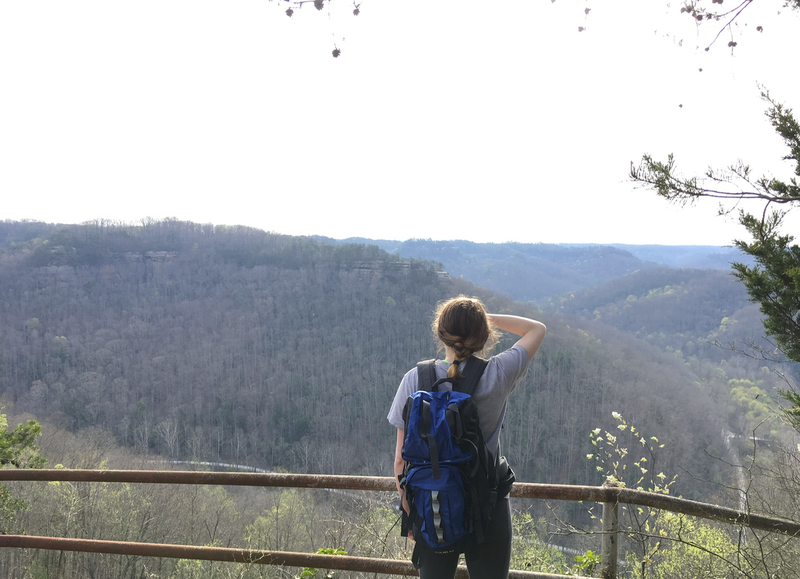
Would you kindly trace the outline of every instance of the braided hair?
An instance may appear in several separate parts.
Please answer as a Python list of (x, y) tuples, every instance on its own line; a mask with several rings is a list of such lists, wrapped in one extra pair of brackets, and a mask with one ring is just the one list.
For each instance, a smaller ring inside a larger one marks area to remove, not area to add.
[(448, 377), (457, 379), (462, 377), (458, 366), (459, 362), (467, 359), (476, 352), (493, 347), (497, 341), (498, 332), (490, 323), (486, 309), (480, 299), (462, 295), (440, 303), (436, 311), (432, 327), (435, 336), (446, 346), (452, 348), (455, 353), (455, 358), (447, 373)]

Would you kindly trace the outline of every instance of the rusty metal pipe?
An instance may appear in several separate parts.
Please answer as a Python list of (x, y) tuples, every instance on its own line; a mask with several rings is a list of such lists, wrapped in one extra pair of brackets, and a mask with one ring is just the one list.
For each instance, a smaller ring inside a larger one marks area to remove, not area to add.
[(665, 510), (729, 524), (741, 524), (754, 529), (781, 533), (794, 537), (800, 537), (800, 523), (786, 519), (755, 514), (715, 505), (663, 494), (616, 487), (596, 487), (565, 485), (552, 485), (525, 483), (515, 483), (511, 493), (512, 497), (609, 503), (630, 504)]
[(273, 473), (239, 473), (192, 471), (113, 470), (93, 469), (0, 469), (0, 480), (99, 482), (113, 482), (175, 484), (201, 484), (235, 486), (252, 486), (339, 489), (349, 489), (379, 491), (388, 491), (397, 490), (392, 477), (382, 477)]
[[(272, 473), (238, 473), (179, 471), (104, 470), (55, 469), (0, 469), (0, 481), (65, 481), (194, 484), (212, 484), (221, 485), (365, 490), (374, 491), (395, 491), (395, 483), (393, 477), (381, 477)], [(671, 511), (730, 524), (743, 524), (755, 529), (781, 533), (800, 538), (800, 523), (790, 520), (744, 512), (733, 509), (661, 494), (623, 488), (525, 483), (515, 483), (511, 493), (511, 497), (541, 499), (632, 504)]]
[[(70, 551), (152, 557), (174, 558), (255, 564), (278, 565), (297, 567), (309, 567), (408, 576), (417, 576), (418, 572), (410, 562), (397, 560), (275, 551), (252, 550), (167, 544), (158, 544), (14, 535), (0, 535), (0, 547)], [(518, 571), (512, 570), (509, 574), (509, 579), (567, 579), (569, 576)], [(460, 579), (468, 579), (467, 567), (459, 567), (456, 576)]]

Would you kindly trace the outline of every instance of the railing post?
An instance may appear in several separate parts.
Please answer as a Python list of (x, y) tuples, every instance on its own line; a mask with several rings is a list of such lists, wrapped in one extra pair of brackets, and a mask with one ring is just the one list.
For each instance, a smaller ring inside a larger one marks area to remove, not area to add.
[[(600, 573), (602, 579), (617, 579), (618, 547), (619, 530), (618, 513), (618, 501), (615, 495), (613, 502), (603, 502), (603, 514), (602, 518), (603, 522), (603, 540), (601, 552), (601, 566)], [(619, 486), (617, 482), (607, 480), (602, 486), (606, 488), (611, 488)]]

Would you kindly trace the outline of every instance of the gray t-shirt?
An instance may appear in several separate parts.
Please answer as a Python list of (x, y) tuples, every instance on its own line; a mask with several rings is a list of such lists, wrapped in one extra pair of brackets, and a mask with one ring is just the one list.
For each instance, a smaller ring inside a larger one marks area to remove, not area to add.
[[(527, 352), (522, 346), (516, 345), (511, 348), (489, 359), (485, 370), (475, 390), (473, 397), (476, 401), (481, 429), (488, 447), (497, 458), (500, 454), (499, 434), (505, 417), (507, 398), (527, 372), (529, 357)], [(405, 427), (402, 414), (408, 396), (418, 390), (416, 367), (405, 374), (398, 389), (387, 418), (392, 425), (401, 430)], [(450, 364), (439, 360), (436, 364), (437, 379), (445, 377)], [(443, 390), (448, 390), (452, 387), (448, 382), (439, 387)], [(463, 371), (465, 361), (459, 367)]]

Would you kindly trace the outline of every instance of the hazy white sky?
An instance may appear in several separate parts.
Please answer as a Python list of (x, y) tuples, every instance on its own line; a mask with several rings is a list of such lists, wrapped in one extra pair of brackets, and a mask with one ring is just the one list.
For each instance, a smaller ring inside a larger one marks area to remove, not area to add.
[[(250, 226), (288, 234), (405, 239), (413, 237), (483, 241), (703, 244), (726, 244), (742, 233), (735, 223), (717, 217), (714, 203), (688, 209), (675, 208), (626, 181), (630, 163), (647, 151), (662, 159), (671, 151), (689, 172), (746, 159), (757, 171), (789, 176), (782, 144), (764, 118), (757, 81), (790, 106), (800, 104), (800, 83), (792, 62), (800, 51), (799, 14), (777, 14), (783, 2), (770, 0), (751, 5), (733, 57), (723, 36), (709, 53), (702, 50), (716, 30), (696, 28), (663, 1), (508, 0), (502, 3), (434, 0), (363, 0), (357, 18), (344, 0), (319, 13), (308, 3), (288, 18), (283, 2), (200, 0), (2, 0), (0, 14), (0, 218), (72, 222), (103, 218), (132, 222), (147, 216)], [(343, 51), (337, 60), (330, 55), (335, 45)]]

